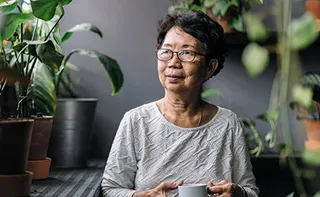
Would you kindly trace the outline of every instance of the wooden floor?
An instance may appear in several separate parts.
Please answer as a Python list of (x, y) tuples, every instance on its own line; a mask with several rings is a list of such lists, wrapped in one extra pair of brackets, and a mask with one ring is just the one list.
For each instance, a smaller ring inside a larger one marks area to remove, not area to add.
[(101, 179), (103, 172), (103, 165), (97, 167), (90, 167), (83, 169), (54, 169), (50, 171), (50, 175), (48, 179), (42, 180), (33, 181), (30, 194), (30, 197), (99, 197), (100, 193), (100, 185)]

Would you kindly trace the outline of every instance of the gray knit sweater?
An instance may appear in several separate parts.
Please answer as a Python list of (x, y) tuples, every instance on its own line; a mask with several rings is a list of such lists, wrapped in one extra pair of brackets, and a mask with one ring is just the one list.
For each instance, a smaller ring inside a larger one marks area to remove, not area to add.
[[(211, 180), (214, 183), (225, 180), (238, 184), (243, 186), (249, 197), (257, 197), (259, 191), (255, 184), (255, 179), (252, 172), (252, 168), (246, 146), (242, 128), (235, 114), (229, 110), (220, 107), (214, 118), (206, 124), (196, 128), (182, 128), (174, 125), (166, 120), (159, 110), (155, 102), (151, 102), (131, 110), (126, 113), (121, 121), (109, 155), (103, 176), (102, 185), (103, 197), (131, 197), (135, 191), (139, 191), (154, 188), (162, 182), (167, 181), (184, 181), (184, 183), (206, 183)], [(177, 189), (168, 193), (168, 197), (178, 197)]]

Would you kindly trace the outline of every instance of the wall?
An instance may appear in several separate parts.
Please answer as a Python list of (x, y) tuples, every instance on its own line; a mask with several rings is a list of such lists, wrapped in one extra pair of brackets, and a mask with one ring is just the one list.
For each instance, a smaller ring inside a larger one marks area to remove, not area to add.
[[(95, 35), (85, 32), (78, 33), (63, 45), (66, 52), (74, 48), (90, 48), (99, 50), (118, 60), (124, 73), (125, 82), (122, 91), (116, 96), (111, 96), (111, 89), (105, 73), (97, 60), (86, 57), (75, 56), (70, 60), (81, 69), (73, 75), (80, 83), (75, 87), (82, 97), (97, 97), (99, 101), (93, 128), (92, 149), (92, 157), (107, 157), (111, 145), (118, 125), (124, 113), (135, 106), (161, 98), (163, 94), (163, 90), (157, 78), (156, 59), (154, 51), (156, 40), (156, 23), (164, 14), (170, 4), (169, 0), (97, 0), (93, 1), (83, 0), (76, 0), (66, 7), (66, 15), (62, 22), (62, 31), (66, 30), (76, 24), (83, 22), (89, 22), (100, 27), (104, 34), (103, 40)], [(248, 77), (240, 61), (242, 47), (236, 47), (231, 50), (224, 69), (218, 76), (207, 82), (206, 88), (219, 88), (223, 95), (223, 104), (214, 98), (210, 100), (224, 106), (229, 107), (241, 116), (255, 118), (257, 112), (264, 112), (267, 108), (271, 83), (275, 70), (275, 58), (273, 58), (267, 71), (257, 79), (252, 79)], [(316, 64), (313, 49), (311, 53), (304, 52), (303, 63), (312, 69)], [(293, 7), (293, 16), (299, 16), (304, 9), (303, 1), (297, 1)], [(305, 137), (303, 132), (295, 131), (297, 149), (301, 148)], [(271, 16), (266, 21), (270, 30), (275, 27)], [(258, 125), (263, 135), (268, 127), (259, 121)], [(265, 0), (266, 6), (272, 5), (272, 1)]]

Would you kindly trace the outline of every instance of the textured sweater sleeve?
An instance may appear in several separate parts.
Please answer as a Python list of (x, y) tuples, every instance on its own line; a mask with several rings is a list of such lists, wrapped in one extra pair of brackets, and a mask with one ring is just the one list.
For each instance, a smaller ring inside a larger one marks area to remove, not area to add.
[(135, 176), (137, 169), (137, 164), (134, 147), (134, 141), (133, 130), (130, 122), (130, 117), (128, 113), (126, 113), (121, 121), (114, 140), (107, 161), (103, 175), (101, 185), (103, 197), (131, 197), (136, 190), (133, 190), (134, 186), (134, 182)]
[(259, 190), (256, 185), (255, 182), (255, 178), (252, 171), (252, 167), (249, 154), (246, 143), (242, 126), (241, 125), (239, 120), (237, 120), (237, 121), (234, 133), (234, 154), (233, 169), (233, 173), (234, 177), (233, 178), (235, 183), (240, 185), (244, 188), (246, 192), (248, 197), (258, 197)]

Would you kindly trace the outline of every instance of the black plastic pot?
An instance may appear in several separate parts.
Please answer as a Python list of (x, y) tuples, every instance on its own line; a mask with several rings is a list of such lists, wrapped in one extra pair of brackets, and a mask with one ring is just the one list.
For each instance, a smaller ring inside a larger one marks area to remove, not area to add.
[(29, 150), (32, 133), (33, 129), (34, 121), (33, 119), (11, 119), (7, 120), (1, 120), (0, 123), (0, 175), (10, 175), (25, 174), (26, 170)]
[(58, 99), (57, 110), (53, 122), (52, 130), (48, 152), (48, 157), (52, 158), (52, 162), (51, 166), (54, 168), (86, 168), (90, 149), (89, 150), (89, 145), (91, 134), (92, 125), (94, 118), (97, 103), (97, 99), (93, 98), (78, 98), (76, 99)]

